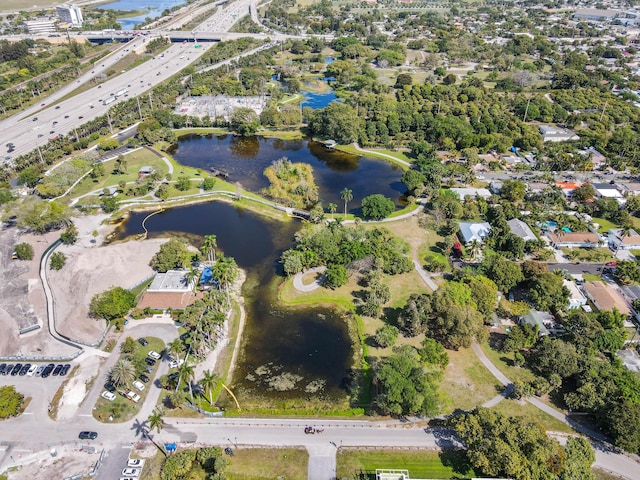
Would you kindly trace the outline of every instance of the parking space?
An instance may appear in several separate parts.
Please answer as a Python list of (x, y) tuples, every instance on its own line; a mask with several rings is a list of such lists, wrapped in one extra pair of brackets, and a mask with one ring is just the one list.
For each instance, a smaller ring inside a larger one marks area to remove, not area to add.
[[(41, 376), (0, 375), (0, 386), (9, 385), (13, 385), (17, 391), (27, 397), (31, 397), (31, 401), (24, 413), (28, 414), (36, 412), (39, 413), (46, 412), (49, 405), (60, 385), (67, 376), (55, 376), (51, 375), (44, 378)], [(48, 364), (36, 363), (35, 365), (47, 367)]]

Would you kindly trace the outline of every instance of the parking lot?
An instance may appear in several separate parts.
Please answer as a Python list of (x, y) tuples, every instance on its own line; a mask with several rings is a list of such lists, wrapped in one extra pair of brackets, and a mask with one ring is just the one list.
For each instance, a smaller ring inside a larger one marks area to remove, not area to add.
[[(15, 386), (16, 390), (26, 397), (31, 397), (31, 400), (24, 414), (40, 413), (46, 412), (49, 405), (60, 385), (67, 377), (58, 375), (56, 376), (51, 375), (45, 378), (33, 376), (7, 375), (0, 375), (0, 386), (11, 385)], [(34, 363), (40, 367), (50, 365), (47, 363)]]

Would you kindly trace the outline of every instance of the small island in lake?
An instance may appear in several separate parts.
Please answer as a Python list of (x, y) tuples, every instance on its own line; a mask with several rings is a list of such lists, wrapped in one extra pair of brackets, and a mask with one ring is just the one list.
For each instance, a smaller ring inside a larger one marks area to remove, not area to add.
[(271, 185), (263, 192), (272, 198), (284, 202), (287, 206), (306, 209), (313, 207), (317, 202), (319, 197), (318, 192), (318, 188), (314, 181), (312, 168), (311, 165), (304, 163), (293, 163), (284, 156), (274, 162), (268, 167), (263, 172), (269, 181)]

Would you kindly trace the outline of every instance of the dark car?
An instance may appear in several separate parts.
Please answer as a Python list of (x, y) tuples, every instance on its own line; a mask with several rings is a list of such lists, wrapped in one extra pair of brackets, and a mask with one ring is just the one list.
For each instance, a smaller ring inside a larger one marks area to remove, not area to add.
[(146, 364), (150, 366), (154, 366), (156, 364), (156, 360), (152, 359), (154, 358), (146, 357), (145, 360)]
[(116, 391), (116, 387), (110, 383), (105, 383), (104, 386), (105, 389), (110, 392), (113, 393)]
[(31, 364), (29, 363), (23, 365), (19, 372), (19, 375), (22, 376), (26, 375), (30, 368), (31, 368)]
[(183, 342), (184, 341), (188, 340), (190, 337), (190, 332), (186, 332), (182, 334), (181, 333), (180, 338)]
[(148, 341), (143, 337), (141, 338), (139, 338), (138, 341), (142, 346), (146, 346), (148, 345)]
[(2, 363), (1, 365), (0, 363), (0, 375), (4, 375), (4, 373), (6, 369), (7, 365), (6, 363)]
[(81, 431), (79, 435), (79, 439), (96, 439), (98, 435), (97, 432), (89, 431)]
[(62, 364), (58, 364), (55, 368), (52, 373), (53, 376), (57, 376), (59, 375), (61, 370), (62, 370), (63, 366)]
[(150, 380), (148, 376), (144, 374), (141, 374), (139, 377), (140, 380), (145, 383), (148, 383)]
[(41, 375), (41, 378), (47, 378), (51, 373), (54, 370), (55, 366), (53, 363), (51, 363), (46, 366)]
[(13, 365), (11, 364), (7, 364), (5, 369), (3, 373), (1, 374), (5, 375), (9, 375), (11, 372), (13, 368)]
[(65, 364), (61, 370), (60, 372), (60, 376), (66, 376), (71, 366), (70, 364)]
[(18, 375), (22, 367), (22, 364), (18, 363), (13, 368), (11, 372), (11, 375), (14, 376)]

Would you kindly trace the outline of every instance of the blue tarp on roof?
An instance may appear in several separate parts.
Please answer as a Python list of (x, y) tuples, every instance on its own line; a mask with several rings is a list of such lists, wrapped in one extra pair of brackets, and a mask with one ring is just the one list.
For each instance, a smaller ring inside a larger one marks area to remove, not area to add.
[(212, 279), (212, 271), (210, 267), (205, 267), (201, 275), (199, 282), (201, 284), (207, 283), (211, 283)]

